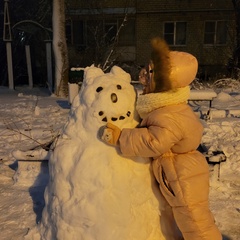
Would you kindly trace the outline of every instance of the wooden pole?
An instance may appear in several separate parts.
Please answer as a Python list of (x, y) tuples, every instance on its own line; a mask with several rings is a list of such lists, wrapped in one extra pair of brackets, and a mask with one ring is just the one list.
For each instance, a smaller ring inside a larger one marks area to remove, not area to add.
[(12, 51), (11, 44), (12, 38), (11, 29), (9, 12), (8, 5), (9, 0), (4, 0), (4, 24), (3, 39), (6, 43), (7, 62), (8, 70), (8, 75), (9, 89), (14, 89), (13, 71), (12, 60)]
[(11, 43), (12, 42), (8, 41), (7, 40), (6, 45), (7, 59), (8, 73), (9, 89), (13, 90), (14, 88), (13, 73), (12, 58), (12, 52)]
[(48, 86), (49, 90), (52, 94), (53, 90), (53, 84), (52, 67), (52, 54), (51, 41), (49, 40), (44, 41), (46, 42), (46, 56), (47, 66), (47, 70)]
[(31, 58), (30, 51), (30, 47), (29, 45), (25, 45), (26, 58), (27, 64), (28, 77), (29, 85), (30, 88), (33, 88), (33, 84), (32, 69)]

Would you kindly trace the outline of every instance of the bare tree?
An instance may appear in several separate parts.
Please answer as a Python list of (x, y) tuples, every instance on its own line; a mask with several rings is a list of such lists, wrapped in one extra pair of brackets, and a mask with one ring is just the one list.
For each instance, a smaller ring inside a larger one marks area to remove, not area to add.
[[(129, 22), (129, 9), (131, 5), (131, 0), (124, 0), (123, 10), (118, 17), (114, 17), (110, 14), (106, 14), (107, 10), (106, 6), (108, 1), (104, 0), (98, 1), (100, 0), (83, 0), (79, 1), (83, 5), (78, 4), (88, 13), (87, 17), (85, 16), (81, 16), (81, 20), (85, 23), (84, 34), (84, 49), (79, 51), (81, 56), (83, 66), (89, 65), (94, 63), (96, 67), (97, 66), (103, 69), (103, 71), (108, 71), (112, 65), (120, 62), (122, 51), (119, 51), (119, 40), (124, 29)], [(69, 4), (69, 10), (67, 7), (67, 11), (71, 11), (71, 7)]]
[(232, 61), (230, 64), (232, 65), (229, 67), (233, 68), (232, 70), (235, 78), (239, 78), (239, 74), (240, 64), (240, 0), (232, 0), (233, 5), (235, 13), (236, 25), (236, 47), (233, 53)]
[(68, 52), (66, 40), (65, 27), (65, 4), (64, 0), (53, 0), (53, 13), (52, 17), (53, 31), (53, 49), (55, 57), (55, 91), (54, 91), (57, 96), (64, 97), (67, 95), (68, 73), (69, 69)]

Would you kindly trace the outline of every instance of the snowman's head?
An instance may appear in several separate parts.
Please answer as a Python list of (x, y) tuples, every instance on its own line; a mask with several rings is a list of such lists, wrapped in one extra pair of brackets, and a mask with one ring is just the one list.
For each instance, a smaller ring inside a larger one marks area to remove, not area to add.
[(129, 74), (119, 67), (114, 66), (109, 73), (105, 73), (99, 68), (91, 66), (91, 67), (85, 69), (84, 79), (79, 95), (79, 100), (78, 104), (81, 109), (81, 113), (83, 118), (85, 118), (86, 122), (91, 123), (92, 127), (94, 126), (98, 127), (104, 125), (108, 122), (110, 122), (116, 125), (121, 128), (136, 125), (138, 118), (135, 108), (136, 96), (136, 92), (133, 87), (130, 83), (131, 79)]

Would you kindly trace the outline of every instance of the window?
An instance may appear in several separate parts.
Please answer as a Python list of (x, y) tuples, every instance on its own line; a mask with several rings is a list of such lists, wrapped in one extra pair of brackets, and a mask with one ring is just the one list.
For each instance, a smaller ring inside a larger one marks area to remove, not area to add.
[(171, 45), (186, 45), (186, 33), (187, 23), (185, 22), (167, 22), (165, 23), (164, 24), (164, 38), (170, 46)]
[(208, 21), (206, 22), (205, 23), (204, 42), (205, 45), (222, 45), (226, 44), (227, 40), (227, 26), (226, 21)]
[(115, 40), (115, 38), (117, 34), (118, 24), (117, 26), (117, 21), (105, 21), (104, 26), (104, 30), (105, 42), (106, 44), (110, 44), (114, 42)]
[(72, 25), (73, 27), (73, 34), (72, 43), (76, 45), (81, 46), (85, 45), (84, 34), (84, 22), (82, 21), (74, 21)]
[(102, 47), (106, 45), (109, 45), (113, 43), (115, 39), (117, 33), (118, 23), (117, 25), (117, 20), (90, 20), (86, 21), (86, 32), (85, 37), (87, 40), (87, 45), (90, 46), (94, 46), (97, 44)]
[(72, 22), (70, 21), (66, 21), (66, 29), (65, 30), (67, 43), (71, 43), (72, 45)]
[(86, 44), (88, 47), (92, 47), (97, 45), (95, 44), (99, 44), (99, 46), (102, 46), (104, 41), (104, 35), (103, 31), (104, 27), (103, 26), (103, 22), (99, 20), (91, 19), (86, 21), (86, 32), (84, 36), (86, 40)]
[[(115, 36), (119, 38), (117, 39), (119, 47), (120, 46), (129, 46), (134, 45), (135, 39), (135, 20), (133, 19), (128, 19), (124, 24), (124, 26), (121, 26), (122, 23), (122, 19), (117, 19), (119, 20), (105, 21), (104, 26), (106, 43), (109, 44), (110, 44), (115, 40)], [(118, 37), (117, 34), (117, 30), (118, 31), (120, 27), (121, 27)]]
[[(98, 20), (93, 19), (85, 21), (77, 20), (70, 22), (66, 26), (66, 31), (67, 39), (68, 43), (71, 43), (81, 48), (88, 46), (94, 46), (97, 44), (102, 47), (104, 46), (108, 46), (114, 43), (115, 40), (117, 40), (119, 46), (133, 46), (135, 43), (135, 19), (128, 19), (121, 28), (118, 36), (117, 37), (118, 30), (122, 23), (123, 19), (118, 19), (114, 19)], [(118, 37), (118, 39), (114, 38)]]
[(135, 43), (135, 19), (128, 19), (124, 24), (120, 31), (118, 42), (120, 46), (133, 46)]

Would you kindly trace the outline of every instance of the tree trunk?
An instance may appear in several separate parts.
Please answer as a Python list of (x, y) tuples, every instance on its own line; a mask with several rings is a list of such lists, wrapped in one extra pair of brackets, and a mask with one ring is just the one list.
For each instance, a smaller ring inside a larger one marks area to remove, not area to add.
[(66, 40), (65, 27), (65, 9), (64, 0), (53, 0), (53, 14), (52, 18), (53, 28), (53, 48), (55, 60), (55, 86), (54, 91), (57, 96), (62, 97), (66, 97), (68, 92), (68, 74), (69, 68), (68, 53)]
[(232, 61), (233, 73), (234, 78), (239, 78), (240, 60), (240, 0), (232, 0), (233, 5), (235, 13), (236, 27), (236, 45), (235, 49), (233, 53)]

